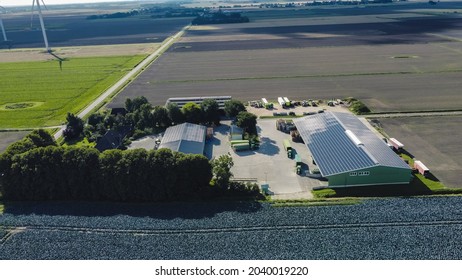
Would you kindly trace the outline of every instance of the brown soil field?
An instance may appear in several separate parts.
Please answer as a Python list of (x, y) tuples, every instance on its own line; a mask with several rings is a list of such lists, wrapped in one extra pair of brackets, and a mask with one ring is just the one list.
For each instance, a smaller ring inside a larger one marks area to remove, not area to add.
[[(133, 17), (121, 19), (87, 20), (86, 15), (44, 14), (45, 24), (50, 45), (53, 48), (72, 46), (106, 45), (123, 44), (159, 43), (177, 32), (191, 21), (191, 18), (168, 18), (156, 19), (148, 17)], [(39, 48), (43, 47), (43, 39), (38, 20), (36, 15), (32, 29), (31, 24), (30, 14), (10, 16), (4, 19), (4, 23), (8, 37), (12, 42), (12, 48)]]
[[(111, 45), (85, 46), (66, 47), (54, 48), (54, 54), (62, 58), (85, 57), (94, 57), (115, 56), (128, 55), (149, 54), (155, 51), (160, 45), (156, 43), (150, 43), (146, 44), (133, 44)], [(0, 50), (0, 62), (16, 62), (39, 61), (53, 60), (56, 59), (40, 49), (12, 49), (10, 50)]]
[(383, 128), (388, 135), (396, 138), (405, 145), (405, 149), (413, 155), (416, 159), (421, 160), (440, 181), (449, 187), (462, 187), (462, 143), (460, 139), (462, 135), (460, 131), (460, 125), (462, 122), (462, 116), (453, 116), (449, 117), (423, 117), (401, 118), (380, 119)]
[(170, 97), (230, 95), (237, 99), (244, 100), (256, 100), (264, 97), (275, 100), (279, 96), (286, 96), (293, 99), (321, 99), (340, 98), (352, 96), (362, 99), (376, 112), (401, 111), (413, 111), (439, 109), (462, 109), (462, 101), (459, 90), (462, 86), (462, 81), (459, 73), (444, 73), (440, 74), (380, 75), (358, 76), (299, 78), (282, 78), (225, 80), (155, 83), (150, 83), (150, 77), (142, 75), (113, 100), (109, 107), (116, 107), (123, 106), (125, 99), (140, 96), (146, 96), (151, 103), (161, 105)]
[(21, 139), (31, 132), (29, 131), (20, 131), (16, 132), (0, 132), (0, 153), (1, 153), (11, 144)]
[[(431, 7), (418, 12), (410, 11), (406, 7), (416, 7), (410, 4), (383, 8), (359, 9), (354, 8), (310, 9), (306, 11), (252, 11), (254, 16), (249, 24), (212, 25), (192, 27), (185, 35), (122, 92), (109, 106), (114, 107), (122, 106), (126, 98), (144, 95), (154, 104), (164, 104), (168, 97), (228, 95), (245, 101), (266, 98), (275, 99), (280, 95), (295, 99), (326, 99), (352, 96), (362, 99), (375, 112), (462, 109), (462, 98), (460, 94), (462, 66), (462, 22), (459, 14), (453, 13), (442, 15), (430, 13)], [(312, 14), (302, 18), (299, 13)]]
[(315, 48), (288, 48), (276, 49), (200, 52), (191, 53), (187, 52), (180, 53), (174, 51), (162, 56), (149, 71), (149, 83), (197, 81), (221, 79), (258, 78), (280, 77), (356, 75), (416, 73), (433, 73), (462, 71), (462, 60), (453, 59), (462, 53), (462, 42), (453, 43), (405, 45), (387, 45), (347, 47)]

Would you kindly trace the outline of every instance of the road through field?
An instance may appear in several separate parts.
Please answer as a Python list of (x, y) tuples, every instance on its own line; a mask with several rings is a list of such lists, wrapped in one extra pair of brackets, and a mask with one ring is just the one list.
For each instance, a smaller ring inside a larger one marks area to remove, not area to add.
[[(79, 118), (83, 118), (97, 107), (102, 105), (105, 99), (115, 93), (120, 89), (126, 84), (134, 77), (143, 71), (143, 69), (155, 60), (159, 56), (171, 46), (178, 38), (180, 38), (189, 27), (191, 25), (188, 25), (183, 28), (177, 33), (173, 36), (169, 38), (161, 44), (161, 46), (121, 79), (111, 87), (103, 93), (95, 100), (88, 106), (82, 111), (78, 115)], [(59, 131), (54, 134), (54, 138), (57, 139), (61, 137), (66, 126), (62, 126)]]

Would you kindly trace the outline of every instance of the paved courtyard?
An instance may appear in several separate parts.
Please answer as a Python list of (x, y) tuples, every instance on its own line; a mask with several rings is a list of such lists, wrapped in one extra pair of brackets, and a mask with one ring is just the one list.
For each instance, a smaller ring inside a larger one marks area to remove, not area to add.
[[(233, 156), (234, 166), (232, 170), (236, 179), (254, 179), (260, 184), (268, 184), (271, 191), (276, 199), (289, 199), (312, 198), (311, 190), (316, 186), (326, 185), (326, 183), (318, 180), (295, 174), (295, 161), (287, 157), (287, 154), (282, 144), (284, 139), (290, 139), (290, 135), (277, 130), (275, 125), (276, 119), (259, 119), (257, 127), (261, 142), (259, 150), (234, 152), (230, 147), (228, 137), (230, 122), (223, 122), (223, 124), (215, 129), (214, 138), (208, 141), (206, 145), (206, 155), (210, 158), (229, 153)], [(304, 165), (305, 172), (309, 168), (313, 168), (311, 161), (311, 157), (308, 150), (304, 144), (291, 142), (294, 149), (300, 156)]]

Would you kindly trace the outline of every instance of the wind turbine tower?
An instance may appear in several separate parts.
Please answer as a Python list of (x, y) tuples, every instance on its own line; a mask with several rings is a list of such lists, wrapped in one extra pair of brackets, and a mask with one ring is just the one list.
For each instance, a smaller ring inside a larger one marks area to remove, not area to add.
[[(0, 16), (0, 28), (1, 28), (4, 40), (6, 42), (8, 41), (6, 33), (3, 22), (2, 18)], [(0, 7), (1, 9), (5, 10), (5, 8), (1, 6)]]
[(43, 18), (40, 1), (42, 1), (43, 4), (46, 8), (44, 1), (43, 3), (43, 0), (33, 0), (32, 5), (32, 16), (34, 11), (34, 7), (36, 4), (39, 17), (40, 23), (46, 50), (47, 52), (51, 52), (51, 50), (48, 43), (48, 40), (46, 32)]

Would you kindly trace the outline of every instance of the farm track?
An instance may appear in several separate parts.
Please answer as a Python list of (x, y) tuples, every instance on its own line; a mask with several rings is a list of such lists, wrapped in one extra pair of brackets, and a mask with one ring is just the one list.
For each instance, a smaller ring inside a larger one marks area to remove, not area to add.
[[(130, 79), (134, 78), (138, 75), (144, 71), (145, 67), (149, 66), (155, 60), (164, 52), (179, 38), (186, 32), (190, 25), (188, 25), (183, 28), (177, 33), (163, 42), (159, 48), (157, 49), (144, 60), (112, 86), (100, 95), (90, 104), (82, 111), (78, 115), (79, 118), (84, 118), (91, 112), (98, 107), (104, 104), (106, 98), (108, 98), (112, 95), (119, 92), (126, 84), (130, 82)], [(61, 127), (59, 131), (54, 134), (54, 138), (56, 139), (60, 138), (63, 134), (65, 127)]]
[(83, 227), (61, 226), (43, 226), (33, 225), (17, 227), (7, 227), (8, 233), (0, 240), (0, 244), (7, 242), (13, 235), (27, 230), (44, 231), (81, 232), (79, 233), (134, 235), (169, 235), (192, 234), (205, 234), (226, 233), (272, 231), (317, 230), (325, 230), (369, 228), (388, 228), (411, 227), (443, 226), (454, 225), (462, 225), (462, 220), (442, 220), (440, 221), (418, 221), (371, 223), (332, 224), (318, 225), (290, 225), (268, 226), (225, 228), (212, 228), (190, 229), (120, 229)]

